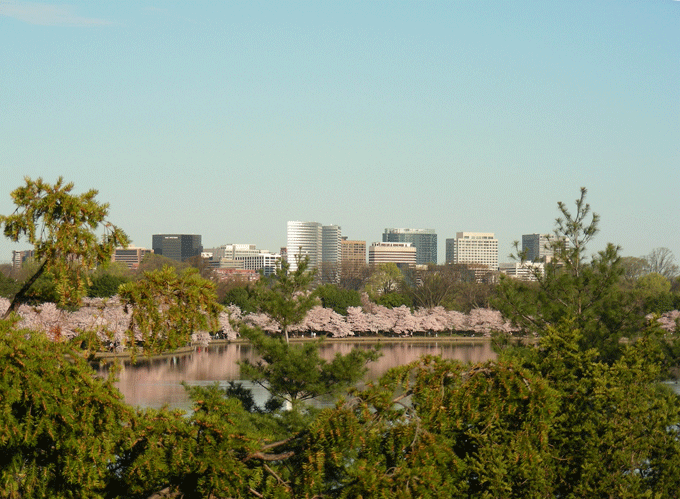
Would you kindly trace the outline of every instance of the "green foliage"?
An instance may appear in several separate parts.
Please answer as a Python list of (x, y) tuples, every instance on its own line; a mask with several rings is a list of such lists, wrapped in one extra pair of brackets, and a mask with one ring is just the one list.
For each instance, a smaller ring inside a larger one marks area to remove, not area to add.
[(190, 341), (192, 333), (202, 330), (217, 330), (216, 324), (221, 308), (216, 301), (213, 283), (201, 278), (196, 269), (187, 268), (178, 275), (174, 268), (165, 266), (161, 270), (145, 272), (142, 279), (122, 285), (119, 289), (119, 294), (126, 310), (132, 310), (131, 321), (127, 332), (129, 347), (135, 352), (137, 340), (142, 340), (146, 354), (150, 353), (176, 349)]
[(11, 277), (7, 276), (3, 273), (0, 273), (0, 296), (10, 299), (17, 293), (20, 288), (20, 283)]
[(316, 288), (315, 293), (319, 298), (323, 307), (332, 309), (337, 313), (341, 315), (347, 315), (347, 307), (357, 307), (361, 306), (361, 296), (358, 291), (340, 288), (336, 285), (330, 284), (326, 284)]
[(225, 398), (225, 392), (216, 386), (187, 388), (194, 403), (192, 414), (188, 417), (181, 412), (146, 410), (133, 421), (130, 430), (135, 438), (128, 441), (113, 469), (113, 477), (108, 488), (108, 495), (112, 497), (146, 498), (161, 493), (188, 498), (221, 497), (249, 497), (255, 489), (274, 494), (285, 487), (263, 474), (262, 460), (269, 457), (262, 449), (273, 442), (267, 440), (276, 434), (274, 418), (256, 417), (246, 412), (235, 398)]
[(372, 268), (372, 272), (369, 278), (365, 289), (369, 297), (373, 301), (377, 301), (378, 297), (385, 294), (398, 291), (404, 281), (404, 276), (395, 263), (382, 263)]
[(372, 268), (372, 272), (366, 284), (365, 290), (370, 300), (377, 304), (389, 308), (393, 308), (405, 305), (411, 308), (414, 304), (412, 296), (408, 293), (408, 286), (404, 275), (397, 265), (393, 263), (383, 263)]
[(299, 260), (295, 271), (290, 272), (290, 264), (286, 261), (282, 261), (275, 274), (267, 278), (262, 277), (257, 283), (253, 291), (260, 311), (266, 314), (279, 324), (282, 334), (288, 343), (288, 333), (289, 327), (302, 321), (306, 315), (317, 303), (317, 298), (309, 292), (309, 288), (314, 279), (315, 270), (308, 270), (310, 260), (306, 257)]
[(223, 305), (236, 305), (244, 313), (255, 313), (258, 309), (258, 304), (256, 295), (251, 288), (244, 286), (238, 286), (227, 291), (222, 301)]
[(641, 333), (639, 340), (624, 347), (620, 358), (610, 365), (597, 360), (596, 350), (581, 350), (581, 332), (570, 323), (562, 323), (544, 333), (538, 348), (513, 350), (496, 361), (473, 366), (427, 357), (410, 365), (390, 371), (375, 385), (323, 413), (309, 426), (302, 452), (291, 460), (305, 471), (296, 477), (297, 494), (342, 497), (503, 497), (514, 498), (537, 497), (673, 497), (680, 488), (680, 440), (678, 430), (680, 403), (678, 397), (657, 383), (660, 372), (660, 332), (653, 327)]
[(547, 463), (550, 452), (548, 434), (554, 413), (553, 393), (542, 379), (507, 364), (488, 364), (473, 366), (429, 357), (392, 371), (375, 386), (357, 394), (331, 411), (324, 411), (310, 427), (300, 464), (306, 472), (300, 476), (299, 486), (309, 495), (343, 497), (551, 497), (550, 487), (553, 477)]
[(91, 283), (88, 289), (88, 297), (99, 297), (104, 298), (116, 295), (120, 286), (130, 280), (129, 278), (122, 276), (118, 276), (110, 274), (106, 274), (92, 278)]
[(152, 253), (149, 253), (145, 255), (137, 269), (137, 274), (139, 278), (143, 278), (145, 272), (162, 270), (165, 266), (175, 268), (178, 272), (190, 267), (189, 263), (174, 260), (165, 256)]
[(647, 273), (648, 266), (647, 262), (644, 258), (640, 258), (627, 256), (625, 257), (621, 257), (620, 262), (622, 269), (622, 273), (623, 283), (629, 287), (634, 286), (638, 279)]
[(132, 272), (124, 263), (116, 262), (107, 262), (97, 267), (92, 273), (90, 280), (90, 285), (88, 289), (88, 297), (94, 297), (107, 298), (116, 295), (120, 285), (130, 281), (132, 278)]
[(642, 301), (642, 307), (645, 314), (651, 313), (660, 314), (675, 309), (675, 298), (671, 291), (671, 282), (665, 277), (657, 273), (650, 273), (638, 279), (635, 286), (636, 295), (638, 299)]
[(611, 244), (588, 260), (585, 254), (587, 245), (598, 231), (599, 215), (593, 214), (589, 223), (590, 206), (585, 203), (586, 189), (582, 188), (580, 197), (576, 202), (576, 212), (573, 216), (562, 202), (558, 203), (562, 216), (557, 219), (555, 233), (557, 240), (551, 244), (555, 254), (553, 262), (546, 265), (545, 272), (535, 271), (536, 283), (529, 283), (501, 276), (496, 298), (493, 303), (504, 315), (528, 332), (540, 335), (547, 329), (565, 319), (573, 320), (575, 327), (581, 331), (581, 349), (596, 348), (601, 358), (613, 361), (620, 353), (620, 338), (625, 337), (634, 337), (642, 327), (643, 317), (636, 308), (633, 297), (620, 286), (623, 270), (620, 264), (619, 248)]
[(396, 308), (405, 305), (410, 308), (413, 304), (411, 299), (408, 295), (397, 292), (389, 292), (391, 293), (382, 294), (377, 296), (374, 301), (376, 304), (384, 306), (388, 308)]
[(122, 402), (122, 397), (113, 386), (112, 380), (95, 378), (88, 364), (75, 352), (66, 345), (45, 340), (42, 335), (24, 330), (15, 330), (9, 321), (0, 321), (0, 496), (10, 498), (41, 497), (101, 497), (109, 477), (108, 465), (119, 454), (121, 440), (126, 429), (125, 424), (133, 411)]
[(620, 358), (610, 364), (599, 360), (596, 349), (582, 349), (582, 333), (570, 323), (564, 322), (544, 332), (538, 348), (509, 352), (510, 357), (544, 378), (554, 388), (558, 410), (551, 424), (550, 439), (554, 451), (552, 458), (557, 480), (554, 484), (556, 497), (609, 497), (612, 493), (617, 497), (670, 497), (680, 485), (680, 475), (677, 471), (680, 460), (680, 442), (677, 431), (680, 420), (680, 398), (658, 383), (662, 370), (663, 349), (662, 332), (653, 326), (644, 330), (636, 341), (623, 346)]
[(374, 350), (353, 349), (350, 353), (345, 355), (337, 354), (333, 360), (329, 362), (321, 358), (319, 351), (322, 340), (290, 344), (280, 337), (269, 337), (259, 330), (242, 327), (241, 334), (251, 341), (261, 360), (255, 361), (244, 360), (240, 363), (241, 375), (265, 388), (274, 399), (281, 399), (289, 402), (294, 410), (301, 411), (300, 402), (321, 396), (336, 395), (359, 381), (366, 372), (366, 362), (378, 359), (378, 353)]
[[(101, 204), (95, 200), (98, 191), (92, 190), (80, 195), (72, 195), (73, 183), (65, 184), (61, 176), (53, 186), (39, 178), (34, 181), (26, 177), (26, 185), (15, 189), (11, 194), (16, 207), (15, 213), (8, 216), (0, 215), (0, 223), (3, 227), (4, 235), (16, 243), (24, 238), (34, 247), (35, 257), (41, 264), (37, 272), (17, 293), (7, 311), (6, 316), (17, 309), (35, 280), (45, 271), (54, 277), (59, 306), (75, 306), (86, 293), (88, 270), (100, 263), (108, 261), (116, 246), (127, 245), (128, 239), (124, 232), (107, 221), (109, 204)], [(99, 241), (95, 232), (103, 229), (104, 233)]]
[(58, 303), (59, 299), (55, 280), (51, 273), (43, 271), (39, 271), (41, 264), (34, 259), (28, 259), (23, 264), (19, 276), (21, 280), (19, 283), (19, 289), (25, 286), (27, 282), (33, 278), (33, 276), (38, 275), (37, 279), (35, 279), (30, 287), (25, 290), (21, 302), (32, 305), (38, 305), (45, 302)]

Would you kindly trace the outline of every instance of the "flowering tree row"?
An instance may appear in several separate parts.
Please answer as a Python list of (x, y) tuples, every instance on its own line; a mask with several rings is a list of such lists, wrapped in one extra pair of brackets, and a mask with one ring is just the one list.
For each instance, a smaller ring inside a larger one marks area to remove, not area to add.
[[(497, 311), (490, 309), (474, 309), (468, 314), (446, 310), (441, 307), (411, 311), (406, 305), (391, 309), (374, 304), (368, 312), (361, 307), (349, 307), (347, 316), (342, 316), (331, 309), (318, 306), (311, 309), (300, 323), (289, 328), (292, 335), (306, 335), (314, 333), (334, 337), (345, 337), (359, 335), (389, 335), (404, 336), (469, 332), (482, 336), (488, 336), (494, 331), (515, 333), (516, 329)], [(125, 333), (130, 323), (130, 313), (126, 313), (118, 297), (107, 299), (85, 299), (82, 307), (75, 311), (62, 310), (52, 303), (45, 303), (38, 306), (22, 305), (18, 312), (21, 319), (18, 326), (45, 332), (48, 337), (54, 340), (70, 340), (85, 332), (93, 332), (103, 345), (121, 348), (124, 343)], [(219, 321), (222, 336), (229, 339), (237, 339), (238, 333), (234, 328), (240, 322), (259, 328), (268, 333), (275, 334), (280, 332), (280, 326), (264, 313), (243, 314), (238, 307), (232, 305), (220, 314)], [(675, 331), (680, 312), (674, 311), (662, 315), (659, 320), (661, 326), (669, 332)], [(208, 333), (198, 331), (193, 336), (194, 342), (208, 342)], [(0, 297), (0, 314), (10, 305), (8, 300)]]

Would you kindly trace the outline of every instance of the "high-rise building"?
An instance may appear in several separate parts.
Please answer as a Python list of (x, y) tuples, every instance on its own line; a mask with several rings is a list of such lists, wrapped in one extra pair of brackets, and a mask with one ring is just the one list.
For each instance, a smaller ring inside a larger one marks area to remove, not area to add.
[(494, 271), (498, 271), (498, 242), (493, 233), (457, 232), (456, 238), (446, 239), (446, 257), (447, 263), (462, 264), (471, 264), (480, 265)]
[(374, 242), (369, 248), (368, 257), (369, 261), (369, 265), (375, 265), (383, 263), (394, 263), (400, 266), (412, 266), (416, 265), (416, 247), (411, 242)]
[(130, 269), (137, 269), (146, 255), (153, 252), (149, 249), (129, 246), (125, 248), (116, 248), (111, 258), (112, 262), (119, 262), (125, 264)]
[(321, 278), (324, 283), (338, 283), (340, 276), (341, 248), (342, 235), (340, 226), (334, 225), (324, 225), (322, 228), (322, 249)]
[(382, 242), (411, 242), (416, 249), (416, 264), (423, 265), (432, 263), (437, 264), (437, 235), (434, 229), (391, 228), (385, 228), (382, 238)]
[[(322, 270), (320, 277), (326, 280), (333, 280), (337, 278), (337, 267), (340, 261), (341, 251), (341, 227), (336, 225), (323, 226), (317, 222), (287, 221), (287, 257), (291, 271), (297, 270), (297, 259), (301, 257), (309, 257), (309, 268)], [(324, 272), (325, 268), (331, 269), (336, 268), (334, 272)]]
[(343, 237), (341, 243), (341, 261), (343, 264), (347, 262), (352, 262), (366, 265), (366, 241), (354, 240), (349, 240), (345, 237)]
[(201, 235), (171, 234), (157, 234), (152, 236), (152, 248), (155, 253), (178, 261), (182, 261), (195, 256), (200, 256), (202, 251)]
[(322, 262), (339, 263), (341, 259), (341, 244), (342, 238), (341, 231), (341, 227), (336, 225), (326, 225), (322, 227)]
[(287, 221), (287, 256), (291, 271), (297, 270), (297, 262), (299, 258), (309, 257), (309, 268), (318, 268), (321, 262), (322, 252), (322, 225), (317, 222)]
[(525, 259), (530, 262), (541, 262), (548, 263), (554, 258), (554, 244), (558, 241), (558, 237), (554, 234), (527, 234), (522, 236), (522, 251), (525, 252)]

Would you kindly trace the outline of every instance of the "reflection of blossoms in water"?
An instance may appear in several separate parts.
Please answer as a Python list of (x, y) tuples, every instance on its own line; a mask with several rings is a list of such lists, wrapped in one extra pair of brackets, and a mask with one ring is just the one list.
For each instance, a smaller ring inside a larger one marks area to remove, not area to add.
[[(214, 344), (206, 348), (199, 348), (190, 352), (150, 359), (139, 358), (135, 364), (123, 362), (115, 384), (124, 396), (126, 402), (134, 406), (158, 408), (168, 403), (171, 408), (191, 409), (192, 403), (181, 383), (185, 382), (191, 385), (211, 385), (217, 382), (223, 387), (230, 381), (242, 382), (248, 387), (254, 388), (256, 397), (259, 388), (242, 379), (238, 362), (245, 360), (256, 362), (259, 358), (251, 345), (243, 343)], [(494, 359), (495, 355), (489, 342), (466, 343), (462, 342), (438, 342), (435, 338), (429, 342), (420, 341), (412, 343), (407, 340), (382, 344), (382, 357), (369, 363), (365, 381), (375, 381), (390, 368), (416, 361), (424, 354), (440, 355), (444, 358), (476, 363)], [(355, 348), (371, 348), (375, 343), (346, 341), (348, 342), (325, 342), (320, 349), (320, 356), (330, 362), (339, 353), (345, 356)], [(111, 364), (101, 364), (97, 370), (104, 377), (111, 369)], [(269, 395), (263, 392), (259, 403), (263, 404)]]

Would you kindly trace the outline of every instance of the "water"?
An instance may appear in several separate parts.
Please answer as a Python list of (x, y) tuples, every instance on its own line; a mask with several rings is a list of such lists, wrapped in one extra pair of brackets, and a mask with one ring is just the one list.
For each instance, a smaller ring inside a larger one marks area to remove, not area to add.
[[(226, 344), (197, 349), (197, 351), (151, 360), (140, 359), (134, 366), (129, 363), (124, 364), (116, 385), (122, 393), (127, 403), (139, 407), (159, 408), (165, 405), (188, 411), (192, 405), (182, 384), (184, 382), (191, 386), (219, 384), (225, 386), (230, 381), (239, 381), (253, 390), (257, 402), (262, 404), (267, 397), (267, 391), (247, 381), (240, 380), (238, 361), (244, 359), (257, 360), (250, 344)], [(375, 381), (390, 368), (410, 363), (427, 354), (440, 355), (444, 358), (475, 363), (496, 358), (489, 342), (464, 343), (454, 342), (412, 342), (402, 339), (398, 342), (382, 343), (382, 357), (375, 362), (369, 363), (366, 381)], [(366, 343), (328, 342), (322, 346), (321, 355), (329, 360), (337, 353), (347, 354), (353, 348), (369, 348)], [(680, 396), (680, 383), (668, 382), (669, 387)], [(330, 405), (332, 401), (323, 401), (316, 405)], [(99, 370), (103, 374), (107, 373), (105, 367)]]
[[(128, 404), (140, 407), (159, 408), (165, 406), (189, 411), (191, 403), (182, 384), (195, 385), (211, 385), (218, 381), (223, 387), (230, 381), (240, 381), (238, 361), (246, 359), (254, 361), (256, 356), (250, 344), (225, 344), (203, 348), (199, 348), (192, 352), (151, 360), (140, 359), (136, 364), (125, 363), (119, 375), (119, 380), (116, 384)], [(367, 381), (376, 380), (390, 368), (410, 363), (423, 355), (439, 355), (447, 359), (454, 359), (464, 362), (482, 362), (495, 358), (489, 342), (464, 343), (447, 341), (414, 342), (402, 341), (382, 344), (382, 358), (368, 364)], [(336, 342), (326, 342), (321, 349), (322, 357), (329, 360), (337, 353), (347, 354), (353, 348), (370, 348), (366, 343)], [(265, 390), (246, 381), (242, 381), (245, 386), (252, 388), (257, 402), (261, 403), (268, 397)], [(105, 375), (106, 366), (99, 370)]]

